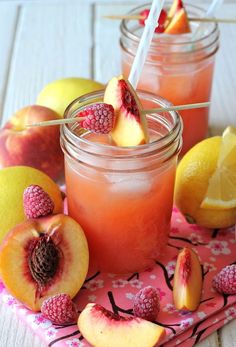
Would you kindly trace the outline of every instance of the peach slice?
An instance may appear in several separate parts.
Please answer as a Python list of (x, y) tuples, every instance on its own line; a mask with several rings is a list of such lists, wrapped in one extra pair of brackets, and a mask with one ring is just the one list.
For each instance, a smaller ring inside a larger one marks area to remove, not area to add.
[(172, 19), (175, 14), (184, 7), (183, 4), (182, 0), (174, 0), (170, 9), (168, 13), (168, 18), (171, 18)]
[(112, 138), (118, 146), (134, 146), (146, 143), (148, 143), (148, 134), (146, 116), (141, 113), (142, 106), (140, 101), (135, 91), (129, 82), (121, 74), (119, 77), (115, 77), (110, 80), (106, 88), (104, 96), (104, 102), (112, 105), (115, 111), (116, 118), (115, 125), (111, 133)]
[(39, 311), (42, 303), (46, 298), (56, 294), (63, 293), (68, 294), (72, 298), (77, 294), (85, 279), (88, 268), (88, 248), (85, 236), (79, 224), (66, 215), (60, 214), (33, 220), (29, 220), (17, 225), (8, 233), (1, 246), (0, 253), (0, 265), (1, 277), (9, 292), (28, 307), (34, 311)]
[(168, 14), (168, 18), (170, 18), (169, 22), (165, 29), (164, 33), (169, 34), (180, 34), (187, 33), (191, 32), (191, 31), (186, 11), (182, 2), (182, 0), (174, 0), (174, 1)]
[(93, 347), (125, 347), (123, 346), (132, 347), (152, 347), (164, 337), (165, 333), (165, 329), (155, 324), (137, 317), (122, 317), (107, 310), (99, 304), (89, 303), (80, 314), (78, 321), (78, 326), (82, 335)]
[(200, 263), (197, 254), (193, 250), (188, 248), (183, 248), (185, 249), (181, 250), (178, 256), (174, 275), (173, 298), (176, 309), (183, 310), (195, 311), (198, 307), (200, 302), (202, 289), (202, 272)]

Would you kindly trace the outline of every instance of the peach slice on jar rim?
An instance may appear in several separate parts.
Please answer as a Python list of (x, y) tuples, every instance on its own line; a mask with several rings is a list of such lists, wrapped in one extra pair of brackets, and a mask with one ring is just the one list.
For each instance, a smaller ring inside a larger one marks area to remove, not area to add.
[(169, 11), (168, 16), (170, 19), (168, 23), (164, 32), (166, 34), (182, 34), (191, 32), (191, 31), (186, 11), (183, 4), (182, 0), (174, 0), (174, 1)]
[(171, 18), (172, 19), (176, 13), (184, 7), (183, 4), (182, 0), (173, 0), (173, 2), (168, 13), (168, 18)]
[(89, 302), (80, 315), (78, 321), (78, 326), (81, 333), (86, 340), (94, 347), (138, 347), (154, 347), (165, 335), (165, 329), (162, 327), (138, 317), (124, 317), (107, 310), (103, 306)]
[(196, 253), (192, 249), (188, 248), (183, 248), (178, 255), (176, 266), (174, 274), (173, 297), (174, 304), (177, 310), (184, 310), (195, 311), (198, 307), (200, 303), (201, 297), (203, 280), (202, 279), (202, 271), (200, 262)]
[(142, 107), (141, 103), (135, 91), (129, 82), (121, 75), (117, 77), (113, 77), (109, 82), (105, 90), (104, 98), (104, 102), (113, 106), (115, 112), (116, 118), (115, 125), (111, 132), (111, 136), (117, 146), (136, 146), (142, 144), (148, 143), (149, 139), (148, 132), (146, 117), (141, 111)]

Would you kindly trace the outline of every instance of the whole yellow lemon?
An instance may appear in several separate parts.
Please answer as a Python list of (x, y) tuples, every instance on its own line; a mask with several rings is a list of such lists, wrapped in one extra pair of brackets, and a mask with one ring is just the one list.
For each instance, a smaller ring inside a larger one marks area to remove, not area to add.
[(65, 78), (58, 80), (54, 81), (45, 86), (39, 94), (36, 102), (38, 105), (45, 106), (55, 111), (62, 117), (63, 117), (64, 112), (67, 107), (72, 101), (81, 96), (88, 93), (98, 90), (103, 89), (104, 85), (100, 83), (93, 80), (82, 78)]
[(201, 226), (209, 228), (221, 228), (228, 227), (236, 223), (236, 208), (227, 209), (201, 208), (200, 206), (204, 198), (207, 191), (209, 180), (212, 175), (216, 170), (222, 139), (220, 136), (215, 136), (202, 141), (196, 145), (189, 151), (185, 155), (180, 162), (177, 168), (176, 176), (174, 200), (176, 205), (190, 223), (195, 223)]
[(44, 173), (36, 169), (25, 166), (16, 166), (5, 168), (0, 170), (0, 243), (9, 230), (26, 219), (23, 206), (23, 195), (24, 189), (30, 185), (38, 185), (42, 187), (44, 191), (46, 191), (54, 202), (54, 209), (53, 213), (61, 213), (63, 209), (61, 193), (56, 183), (48, 176)]

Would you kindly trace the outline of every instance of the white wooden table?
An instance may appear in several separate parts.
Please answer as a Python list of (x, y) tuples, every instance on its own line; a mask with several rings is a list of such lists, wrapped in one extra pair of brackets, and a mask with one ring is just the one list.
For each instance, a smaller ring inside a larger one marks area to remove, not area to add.
[[(0, 0), (0, 119), (3, 124), (11, 116), (13, 112), (26, 105), (34, 104), (38, 93), (48, 82), (61, 78), (74, 76), (92, 78), (105, 83), (113, 76), (120, 72), (119, 61), (119, 23), (101, 18), (106, 14), (121, 14), (126, 12), (135, 5), (146, 1), (128, 0), (67, 0)], [(229, 124), (236, 126), (236, 25), (220, 25), (221, 33), (221, 48), (217, 58), (210, 121), (210, 134), (219, 134)], [(4, 306), (0, 304), (0, 347), (44, 347), (38, 338), (27, 328)], [(236, 347), (236, 320), (226, 326), (197, 345), (199, 347)], [(236, 17), (236, 0), (225, 1), (225, 3), (217, 15), (221, 17)], [(206, 5), (207, 1), (198, 2)]]

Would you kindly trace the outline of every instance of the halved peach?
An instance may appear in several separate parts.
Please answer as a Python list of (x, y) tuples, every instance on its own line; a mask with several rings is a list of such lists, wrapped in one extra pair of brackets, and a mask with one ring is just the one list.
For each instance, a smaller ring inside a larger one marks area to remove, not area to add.
[(192, 249), (188, 248), (183, 248), (178, 255), (177, 262), (174, 274), (173, 299), (176, 309), (182, 310), (186, 310), (195, 311), (198, 307), (200, 303), (201, 296), (202, 290), (202, 272), (200, 263), (197, 255)]
[(142, 107), (141, 103), (135, 91), (129, 82), (122, 76), (112, 78), (109, 82), (106, 88), (104, 96), (104, 102), (112, 105), (114, 109), (116, 117), (115, 126), (111, 132), (111, 136), (115, 143), (119, 146), (134, 146), (146, 143), (149, 141), (148, 134), (146, 116), (141, 113)]
[(6, 287), (10, 293), (28, 307), (34, 311), (39, 311), (43, 300), (50, 296), (60, 293), (68, 294), (72, 298), (76, 295), (83, 283), (87, 273), (88, 267), (88, 248), (86, 239), (83, 231), (77, 222), (65, 215), (59, 214), (38, 219), (26, 221), (14, 227), (4, 240), (0, 250), (0, 267), (1, 277)]
[(152, 347), (158, 343), (165, 335), (165, 329), (155, 324), (140, 318), (134, 317), (122, 317), (109, 311), (100, 305), (92, 303), (89, 303), (80, 314), (78, 321), (78, 326), (81, 333), (84, 337), (92, 346), (97, 347)]

